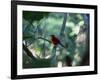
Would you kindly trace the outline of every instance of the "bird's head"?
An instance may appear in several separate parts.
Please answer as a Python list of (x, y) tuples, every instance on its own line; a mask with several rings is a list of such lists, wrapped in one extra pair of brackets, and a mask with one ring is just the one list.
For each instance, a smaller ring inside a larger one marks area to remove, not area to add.
[(55, 37), (55, 35), (50, 35), (51, 37)]

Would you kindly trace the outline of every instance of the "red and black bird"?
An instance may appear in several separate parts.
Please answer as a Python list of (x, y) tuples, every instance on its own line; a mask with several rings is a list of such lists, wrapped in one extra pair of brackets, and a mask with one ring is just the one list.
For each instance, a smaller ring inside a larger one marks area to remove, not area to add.
[(54, 36), (56, 35), (51, 35), (51, 43), (55, 46), (59, 44), (60, 45), (65, 48), (65, 47), (60, 41), (57, 37)]

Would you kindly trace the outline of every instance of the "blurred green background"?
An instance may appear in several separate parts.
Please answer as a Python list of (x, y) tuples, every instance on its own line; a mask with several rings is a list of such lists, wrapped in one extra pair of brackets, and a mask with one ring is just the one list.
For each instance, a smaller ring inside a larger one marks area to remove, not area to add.
[[(78, 66), (82, 66), (89, 65), (89, 26), (89, 14), (75, 13), (70, 13), (52, 12), (45, 12), (27, 11), (23, 11), (23, 24), (22, 22), (23, 30), (23, 39), (22, 43), (23, 47), (23, 68), (36, 68), (53, 67), (57, 67)], [(51, 36), (49, 35), (55, 35), (65, 47), (64, 49), (62, 46), (58, 45), (55, 47), (51, 42)]]

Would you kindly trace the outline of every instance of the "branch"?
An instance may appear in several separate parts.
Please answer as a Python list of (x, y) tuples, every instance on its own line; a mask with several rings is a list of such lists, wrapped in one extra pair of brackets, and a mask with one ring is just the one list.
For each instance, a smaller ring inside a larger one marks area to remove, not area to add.
[(27, 47), (23, 44), (23, 49), (26, 51), (27, 55), (33, 59), (36, 59), (32, 54)]
[(38, 39), (42, 39), (50, 43), (51, 43), (51, 41), (41, 37), (36, 38)]
[(66, 26), (67, 17), (67, 13), (64, 13), (64, 17), (63, 22), (60, 33), (60, 38), (63, 34)]

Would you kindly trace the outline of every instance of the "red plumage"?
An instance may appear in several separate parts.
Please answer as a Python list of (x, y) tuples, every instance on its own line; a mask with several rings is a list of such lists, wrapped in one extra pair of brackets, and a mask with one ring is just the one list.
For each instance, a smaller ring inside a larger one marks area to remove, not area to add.
[(57, 45), (59, 41), (54, 35), (51, 35), (51, 42), (55, 45)]
[(65, 48), (61, 43), (59, 39), (53, 35), (51, 35), (51, 41), (55, 47), (58, 43), (59, 44), (63, 47)]

